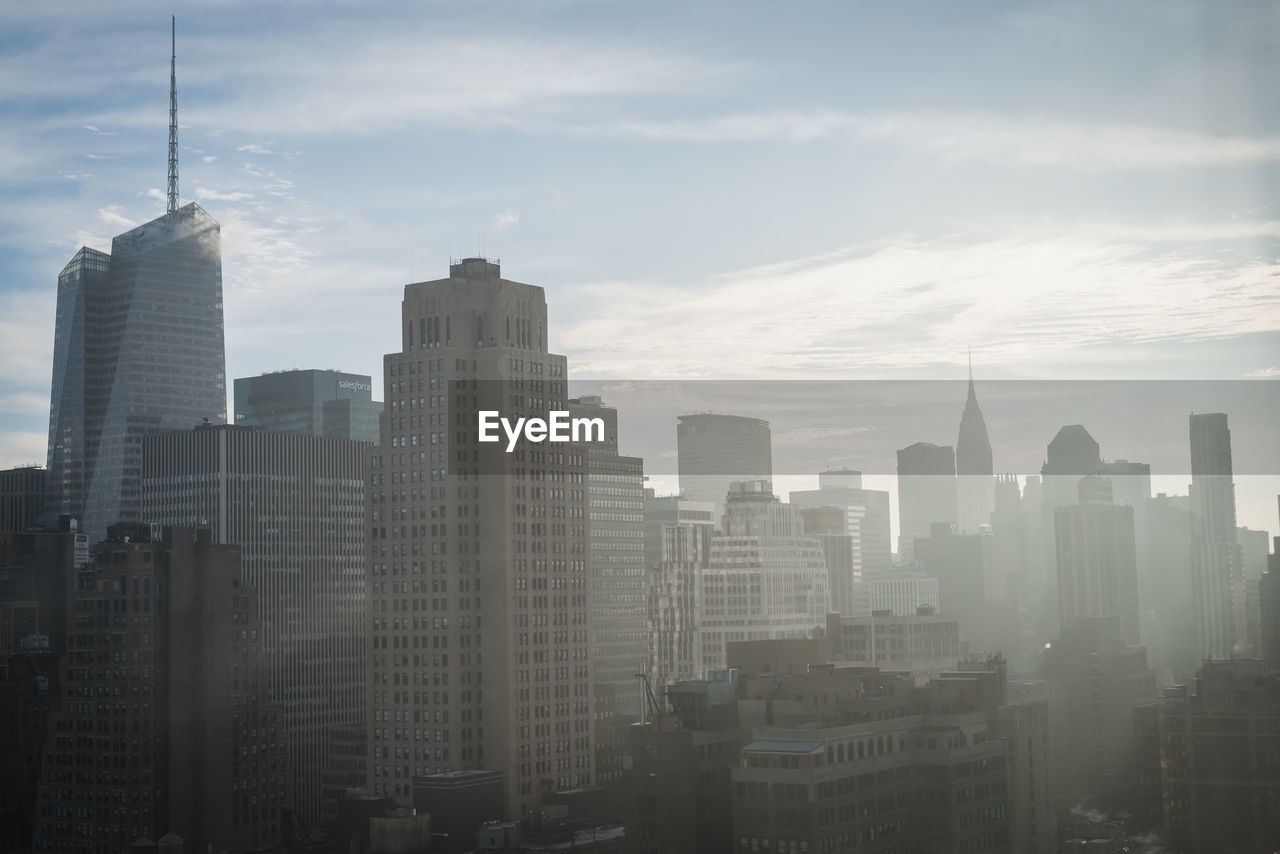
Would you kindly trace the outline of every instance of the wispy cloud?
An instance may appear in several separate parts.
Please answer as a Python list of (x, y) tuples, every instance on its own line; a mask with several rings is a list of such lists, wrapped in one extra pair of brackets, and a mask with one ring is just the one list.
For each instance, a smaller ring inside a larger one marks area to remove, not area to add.
[(510, 208), (508, 208), (501, 213), (495, 216), (493, 220), (493, 226), (499, 233), (517, 224), (520, 219), (520, 213)]
[(1255, 378), (1261, 378), (1280, 377), (1280, 366), (1272, 366), (1247, 372), (1244, 376)]
[[(1220, 255), (1213, 244), (1222, 231), (1206, 228), (1203, 243), (1185, 244), (1185, 225), (1173, 229), (1174, 240), (1161, 240), (1155, 227), (1126, 230), (1100, 225), (935, 239), (900, 237), (694, 281), (596, 283), (576, 289), (586, 318), (558, 337), (581, 371), (604, 376), (847, 376), (860, 371), (891, 371), (954, 364), (970, 343), (982, 341), (984, 362), (1015, 366), (1029, 360), (1052, 360), (1076, 348), (1211, 339), (1280, 329), (1280, 295), (1274, 284), (1280, 268), (1272, 255)], [(1274, 234), (1276, 222), (1256, 223), (1252, 233)]]
[(195, 199), (202, 201), (213, 200), (235, 202), (245, 201), (254, 197), (251, 193), (239, 191), (233, 191), (225, 192), (212, 189), (201, 186), (197, 186), (195, 190)]

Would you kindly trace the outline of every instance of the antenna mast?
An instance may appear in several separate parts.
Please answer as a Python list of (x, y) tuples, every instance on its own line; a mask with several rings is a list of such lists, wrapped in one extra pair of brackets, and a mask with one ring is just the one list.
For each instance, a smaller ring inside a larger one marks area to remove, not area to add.
[(168, 184), (167, 197), (167, 214), (174, 215), (178, 208), (178, 153), (177, 130), (176, 73), (176, 16), (171, 16), (171, 78), (169, 120)]

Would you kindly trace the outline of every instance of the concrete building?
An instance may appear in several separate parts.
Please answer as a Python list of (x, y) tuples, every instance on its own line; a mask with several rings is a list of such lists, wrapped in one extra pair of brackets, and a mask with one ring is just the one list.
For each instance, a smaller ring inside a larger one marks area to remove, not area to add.
[(704, 668), (718, 669), (725, 666), (725, 645), (731, 641), (805, 637), (824, 625), (831, 605), (827, 569), (819, 540), (805, 535), (801, 514), (772, 494), (766, 481), (735, 482), (726, 504), (723, 534), (712, 537), (709, 564), (703, 575), (703, 608), (700, 625)]
[(1190, 415), (1193, 577), (1196, 624), (1200, 658), (1228, 658), (1244, 640), (1244, 582), (1242, 561), (1236, 534), (1236, 511), (1229, 428), (1225, 413)]
[(0, 471), (0, 531), (23, 531), (38, 522), (44, 513), (46, 471), (37, 464)]
[(920, 608), (930, 608), (936, 613), (943, 612), (939, 580), (922, 571), (900, 569), (883, 573), (864, 576), (854, 616), (868, 616), (877, 612), (887, 612), (898, 615), (916, 614)]
[(678, 497), (656, 497), (647, 489), (645, 500), (645, 557), (648, 571), (649, 589), (647, 606), (650, 650), (647, 671), (651, 685), (658, 691), (675, 682), (693, 679), (702, 674), (703, 662), (700, 620), (703, 607), (703, 576), (709, 562), (714, 509), (712, 502), (697, 502)]
[(258, 427), (272, 431), (371, 442), (378, 442), (378, 424), (382, 403), (372, 400), (372, 381), (370, 376), (327, 370), (310, 369), (282, 371), (234, 380), (234, 422), (237, 426)]
[(1003, 733), (999, 710), (1004, 704), (1004, 669), (948, 674), (917, 690), (899, 677), (864, 668), (837, 668), (820, 677), (832, 682), (827, 692), (800, 689), (818, 674), (770, 679), (780, 695), (792, 695), (798, 712), (807, 705), (811, 721), (758, 726), (732, 771), (734, 831), (739, 851), (932, 851), (1011, 852), (1010, 737)]
[(792, 491), (789, 495), (790, 504), (798, 508), (839, 507), (845, 511), (846, 532), (854, 541), (855, 565), (860, 572), (872, 572), (889, 568), (891, 564), (892, 540), (891, 535), (890, 496), (888, 492), (863, 488), (861, 472), (841, 468), (818, 473), (819, 489)]
[(749, 417), (709, 413), (678, 416), (677, 429), (678, 474), (681, 496), (691, 500), (712, 502), (715, 506), (715, 524), (719, 529), (725, 508), (726, 496), (733, 482), (762, 480), (771, 482), (773, 477), (770, 427), (767, 421)]
[(831, 597), (831, 608), (834, 612), (851, 615), (857, 613), (858, 594), (862, 575), (861, 560), (855, 538), (849, 534), (846, 522), (847, 512), (844, 508), (836, 506), (800, 508), (804, 534), (817, 539), (821, 547), (828, 573), (827, 582)]
[(1158, 705), (1159, 765), (1146, 771), (1160, 779), (1163, 793), (1164, 838), (1175, 849), (1193, 854), (1232, 851), (1273, 851), (1280, 848), (1280, 675), (1257, 659), (1207, 660), (1191, 684), (1166, 690)]
[(122, 850), (139, 837), (157, 839), (172, 831), (192, 850), (240, 850), (278, 842), (282, 811), (289, 802), (284, 734), (279, 707), (266, 701), (267, 673), (253, 589), (242, 585), (237, 548), (212, 544), (208, 529), (167, 528), (153, 541), (150, 527), (112, 526), (108, 541), (93, 547), (93, 563), (77, 572), (69, 609), (74, 621), (68, 632), (64, 700), (50, 724), (38, 797), (34, 851)]
[(406, 285), (401, 310), (401, 348), (384, 357), (384, 408), (381, 445), (369, 482), (367, 548), (370, 615), (368, 678), (369, 778), (375, 795), (389, 795), (407, 806), (414, 778), (466, 768), (502, 771), (506, 817), (524, 817), (557, 790), (594, 784), (594, 731), (592, 685), (587, 462), (584, 444), (519, 442), (508, 454), (506, 444), (479, 442), (478, 411), (498, 411), (509, 420), (567, 410), (566, 358), (547, 352), (547, 306), (543, 288), (503, 279), (497, 263), (475, 257), (451, 264), (448, 278)]
[(1155, 673), (1147, 667), (1146, 649), (1125, 644), (1117, 620), (1113, 618), (1079, 618), (1044, 650), (1044, 678), (1053, 683), (1063, 703), (1058, 720), (1063, 725), (1053, 727), (1056, 808), (1069, 809), (1087, 796), (1102, 796), (1133, 787), (1136, 773), (1133, 709), (1156, 700)]
[(1273, 539), (1274, 551), (1268, 558), (1268, 569), (1259, 580), (1259, 656), (1274, 668), (1280, 669), (1280, 536)]
[(637, 675), (646, 671), (649, 651), (648, 588), (644, 550), (644, 479), (642, 458), (620, 455), (617, 410), (604, 404), (597, 395), (569, 401), (570, 417), (599, 418), (604, 425), (604, 441), (587, 444), (587, 516), (590, 527), (588, 562), (591, 590), (591, 631), (590, 654), (598, 706), (606, 702), (611, 712), (608, 718), (598, 719), (595, 785), (620, 784), (627, 745), (626, 726), (639, 719), (642, 699)]
[(636, 854), (664, 854), (668, 852), (733, 851), (732, 794), (728, 779), (746, 737), (738, 719), (735, 673), (712, 670), (706, 680), (683, 680), (668, 686), (663, 699), (643, 723), (631, 728), (633, 767), (627, 772), (626, 851)]
[(310, 827), (321, 824), (323, 779), (333, 727), (364, 722), (366, 699), (365, 485), (372, 445), (363, 442), (226, 425), (212, 425), (145, 438), (142, 447), (142, 516), (149, 524), (208, 526), (215, 544), (238, 544), (244, 582), (255, 588), (265, 656), (269, 665), (269, 697), (281, 705), (288, 741), (290, 789), (297, 801), (291, 805)]
[(1060, 625), (1067, 631), (1080, 618), (1115, 618), (1120, 626), (1122, 640), (1129, 645), (1139, 644), (1138, 581), (1133, 507), (1112, 504), (1110, 480), (1088, 475), (1080, 481), (1080, 504), (1055, 509), (1055, 537), (1059, 600)]
[(826, 633), (833, 660), (854, 665), (911, 673), (917, 681), (923, 682), (955, 667), (968, 652), (961, 641), (959, 624), (954, 618), (934, 613), (931, 609), (921, 608), (916, 614), (898, 615), (878, 611), (867, 617), (843, 617), (834, 614), (827, 616)]
[(1168, 687), (1191, 679), (1202, 662), (1197, 632), (1193, 628), (1197, 623), (1193, 575), (1193, 519), (1190, 497), (1160, 493), (1151, 499), (1148, 506), (1148, 554), (1152, 571), (1149, 585), (1139, 580), (1139, 600), (1142, 614), (1141, 635), (1150, 652), (1152, 666), (1157, 672), (1160, 685)]
[(958, 520), (956, 503), (955, 456), (953, 447), (919, 442), (897, 452), (898, 501), (899, 505), (899, 554), (902, 561), (908, 564), (915, 556), (915, 540), (929, 536), (933, 525), (940, 523), (953, 528)]

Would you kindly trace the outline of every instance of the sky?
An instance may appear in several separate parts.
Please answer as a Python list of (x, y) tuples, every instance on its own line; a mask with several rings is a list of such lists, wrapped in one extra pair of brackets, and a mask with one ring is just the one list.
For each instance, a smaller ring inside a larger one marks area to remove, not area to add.
[[(197, 201), (222, 224), (228, 378), (304, 366), (381, 375), (381, 355), (396, 349), (403, 284), (445, 276), (449, 257), (500, 256), (505, 277), (546, 287), (552, 350), (569, 355), (571, 377), (599, 379), (963, 379), (968, 347), (980, 380), (1254, 380), (1274, 400), (1280, 373), (1280, 86), (1280, 6), (1267, 1), (789, 3), (557, 0), (270, 4), (218, 0), (182, 4), (177, 20), (181, 201)], [(0, 5), (0, 466), (45, 460), (56, 274), (81, 244), (106, 249), (111, 237), (165, 209), (170, 5), (69, 3)], [(1241, 483), (1241, 524), (1277, 530), (1274, 478)]]

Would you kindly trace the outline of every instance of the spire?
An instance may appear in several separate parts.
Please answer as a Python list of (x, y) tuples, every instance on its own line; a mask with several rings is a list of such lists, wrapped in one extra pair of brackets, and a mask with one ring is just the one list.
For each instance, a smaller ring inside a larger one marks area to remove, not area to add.
[(178, 158), (176, 80), (176, 16), (171, 16), (171, 80), (170, 97), (167, 210), (170, 215), (176, 213), (178, 206)]
[(974, 387), (972, 364), (972, 349), (970, 345), (968, 348), (968, 395), (976, 400), (976, 395)]

